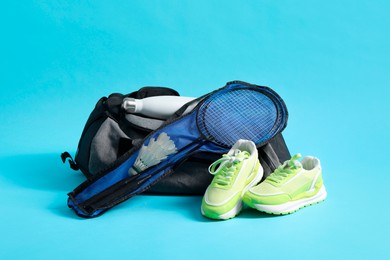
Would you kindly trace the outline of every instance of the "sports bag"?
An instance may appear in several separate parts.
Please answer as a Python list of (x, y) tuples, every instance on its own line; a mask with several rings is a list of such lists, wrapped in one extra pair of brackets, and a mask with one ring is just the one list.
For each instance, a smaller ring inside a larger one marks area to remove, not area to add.
[[(127, 97), (139, 99), (156, 96), (179, 96), (178, 92), (172, 89), (163, 87), (144, 87), (139, 90), (126, 95), (116, 93), (100, 99), (88, 119), (81, 136), (74, 161), (68, 153), (62, 153), (62, 161), (68, 160), (72, 169), (80, 169), (88, 180), (69, 194), (69, 206), (73, 208), (79, 216), (92, 217), (99, 215), (112, 206), (118, 204), (115, 202), (111, 205), (107, 204), (103, 209), (83, 210), (76, 206), (75, 197), (80, 190), (87, 189), (89, 185), (99, 179), (104, 178), (105, 174), (111, 169), (120, 167), (128, 156), (130, 151), (139, 149), (145, 138), (162, 126), (167, 123), (163, 120), (133, 114), (129, 119), (122, 108), (123, 100)], [(145, 191), (154, 194), (202, 195), (213, 177), (208, 172), (208, 165), (220, 157), (227, 150), (218, 148), (211, 151), (207, 149), (191, 154), (183, 159), (174, 163), (167, 173), (152, 181), (138, 190), (137, 194)], [(274, 138), (259, 147), (259, 158), (264, 169), (264, 178), (270, 174), (281, 162), (291, 157), (281, 134), (277, 134)], [(167, 122), (174, 121), (181, 117), (184, 110), (180, 109)], [(101, 191), (112, 192), (109, 185)], [(226, 84), (228, 85), (243, 83), (238, 81)], [(95, 197), (100, 194), (95, 194), (90, 197)]]

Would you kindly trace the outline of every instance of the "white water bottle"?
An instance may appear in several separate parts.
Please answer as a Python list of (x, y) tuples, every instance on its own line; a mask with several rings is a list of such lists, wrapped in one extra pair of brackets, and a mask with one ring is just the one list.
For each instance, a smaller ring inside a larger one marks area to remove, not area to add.
[(135, 113), (150, 117), (161, 119), (166, 119), (170, 117), (179, 109), (184, 105), (189, 102), (195, 99), (194, 97), (172, 96), (156, 96), (140, 99), (128, 98), (124, 98), (122, 106), (127, 113)]

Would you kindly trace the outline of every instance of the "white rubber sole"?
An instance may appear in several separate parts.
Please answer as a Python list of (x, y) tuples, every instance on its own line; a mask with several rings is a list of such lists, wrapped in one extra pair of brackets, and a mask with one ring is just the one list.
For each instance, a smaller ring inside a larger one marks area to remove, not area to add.
[[(238, 200), (240, 201), (229, 211), (228, 212), (218, 216), (216, 219), (218, 219), (225, 220), (230, 219), (234, 217), (238, 214), (239, 214), (242, 208), (242, 200)], [(206, 216), (203, 210), (203, 208), (201, 208), (201, 211), (202, 215), (207, 217), (209, 216)]]
[[(242, 208), (242, 199), (241, 199), (240, 199), (233, 208), (229, 211), (225, 213), (218, 216), (217, 219), (225, 220), (230, 219), (234, 217), (239, 214)], [(263, 169), (261, 165), (260, 163), (259, 168), (255, 177), (243, 190), (241, 194), (241, 198), (243, 197), (243, 196), (246, 192), (247, 191), (254, 186), (262, 179), (263, 175)], [(201, 211), (202, 215), (208, 217), (204, 212), (202, 207), (201, 206)]]
[(273, 214), (287, 214), (292, 213), (302, 208), (313, 204), (318, 203), (326, 199), (327, 195), (327, 193), (325, 187), (326, 186), (322, 186), (318, 193), (314, 196), (309, 198), (302, 199), (295, 201), (293, 201), (278, 205), (270, 205), (258, 204), (254, 204), (257, 210), (268, 213)]

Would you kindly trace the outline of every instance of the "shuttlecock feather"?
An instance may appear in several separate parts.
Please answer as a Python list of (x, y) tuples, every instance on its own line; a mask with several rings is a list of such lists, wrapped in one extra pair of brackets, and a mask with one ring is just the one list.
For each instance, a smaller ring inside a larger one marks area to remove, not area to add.
[(143, 145), (135, 162), (133, 166), (129, 170), (129, 175), (135, 175), (147, 169), (148, 168), (156, 165), (167, 158), (168, 156), (177, 152), (175, 144), (165, 132), (163, 132), (156, 138), (151, 138), (147, 146)]

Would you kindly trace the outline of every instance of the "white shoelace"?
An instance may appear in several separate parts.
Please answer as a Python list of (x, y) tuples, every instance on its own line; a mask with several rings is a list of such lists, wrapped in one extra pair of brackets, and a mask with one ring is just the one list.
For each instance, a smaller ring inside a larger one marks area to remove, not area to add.
[(235, 165), (247, 158), (250, 156), (246, 155), (238, 157), (239, 154), (242, 153), (239, 149), (236, 149), (233, 156), (228, 155), (226, 154), (221, 158), (210, 165), (208, 171), (209, 169), (210, 174), (215, 175), (215, 177), (213, 181), (220, 185), (224, 186), (229, 185), (237, 169), (236, 169)]

